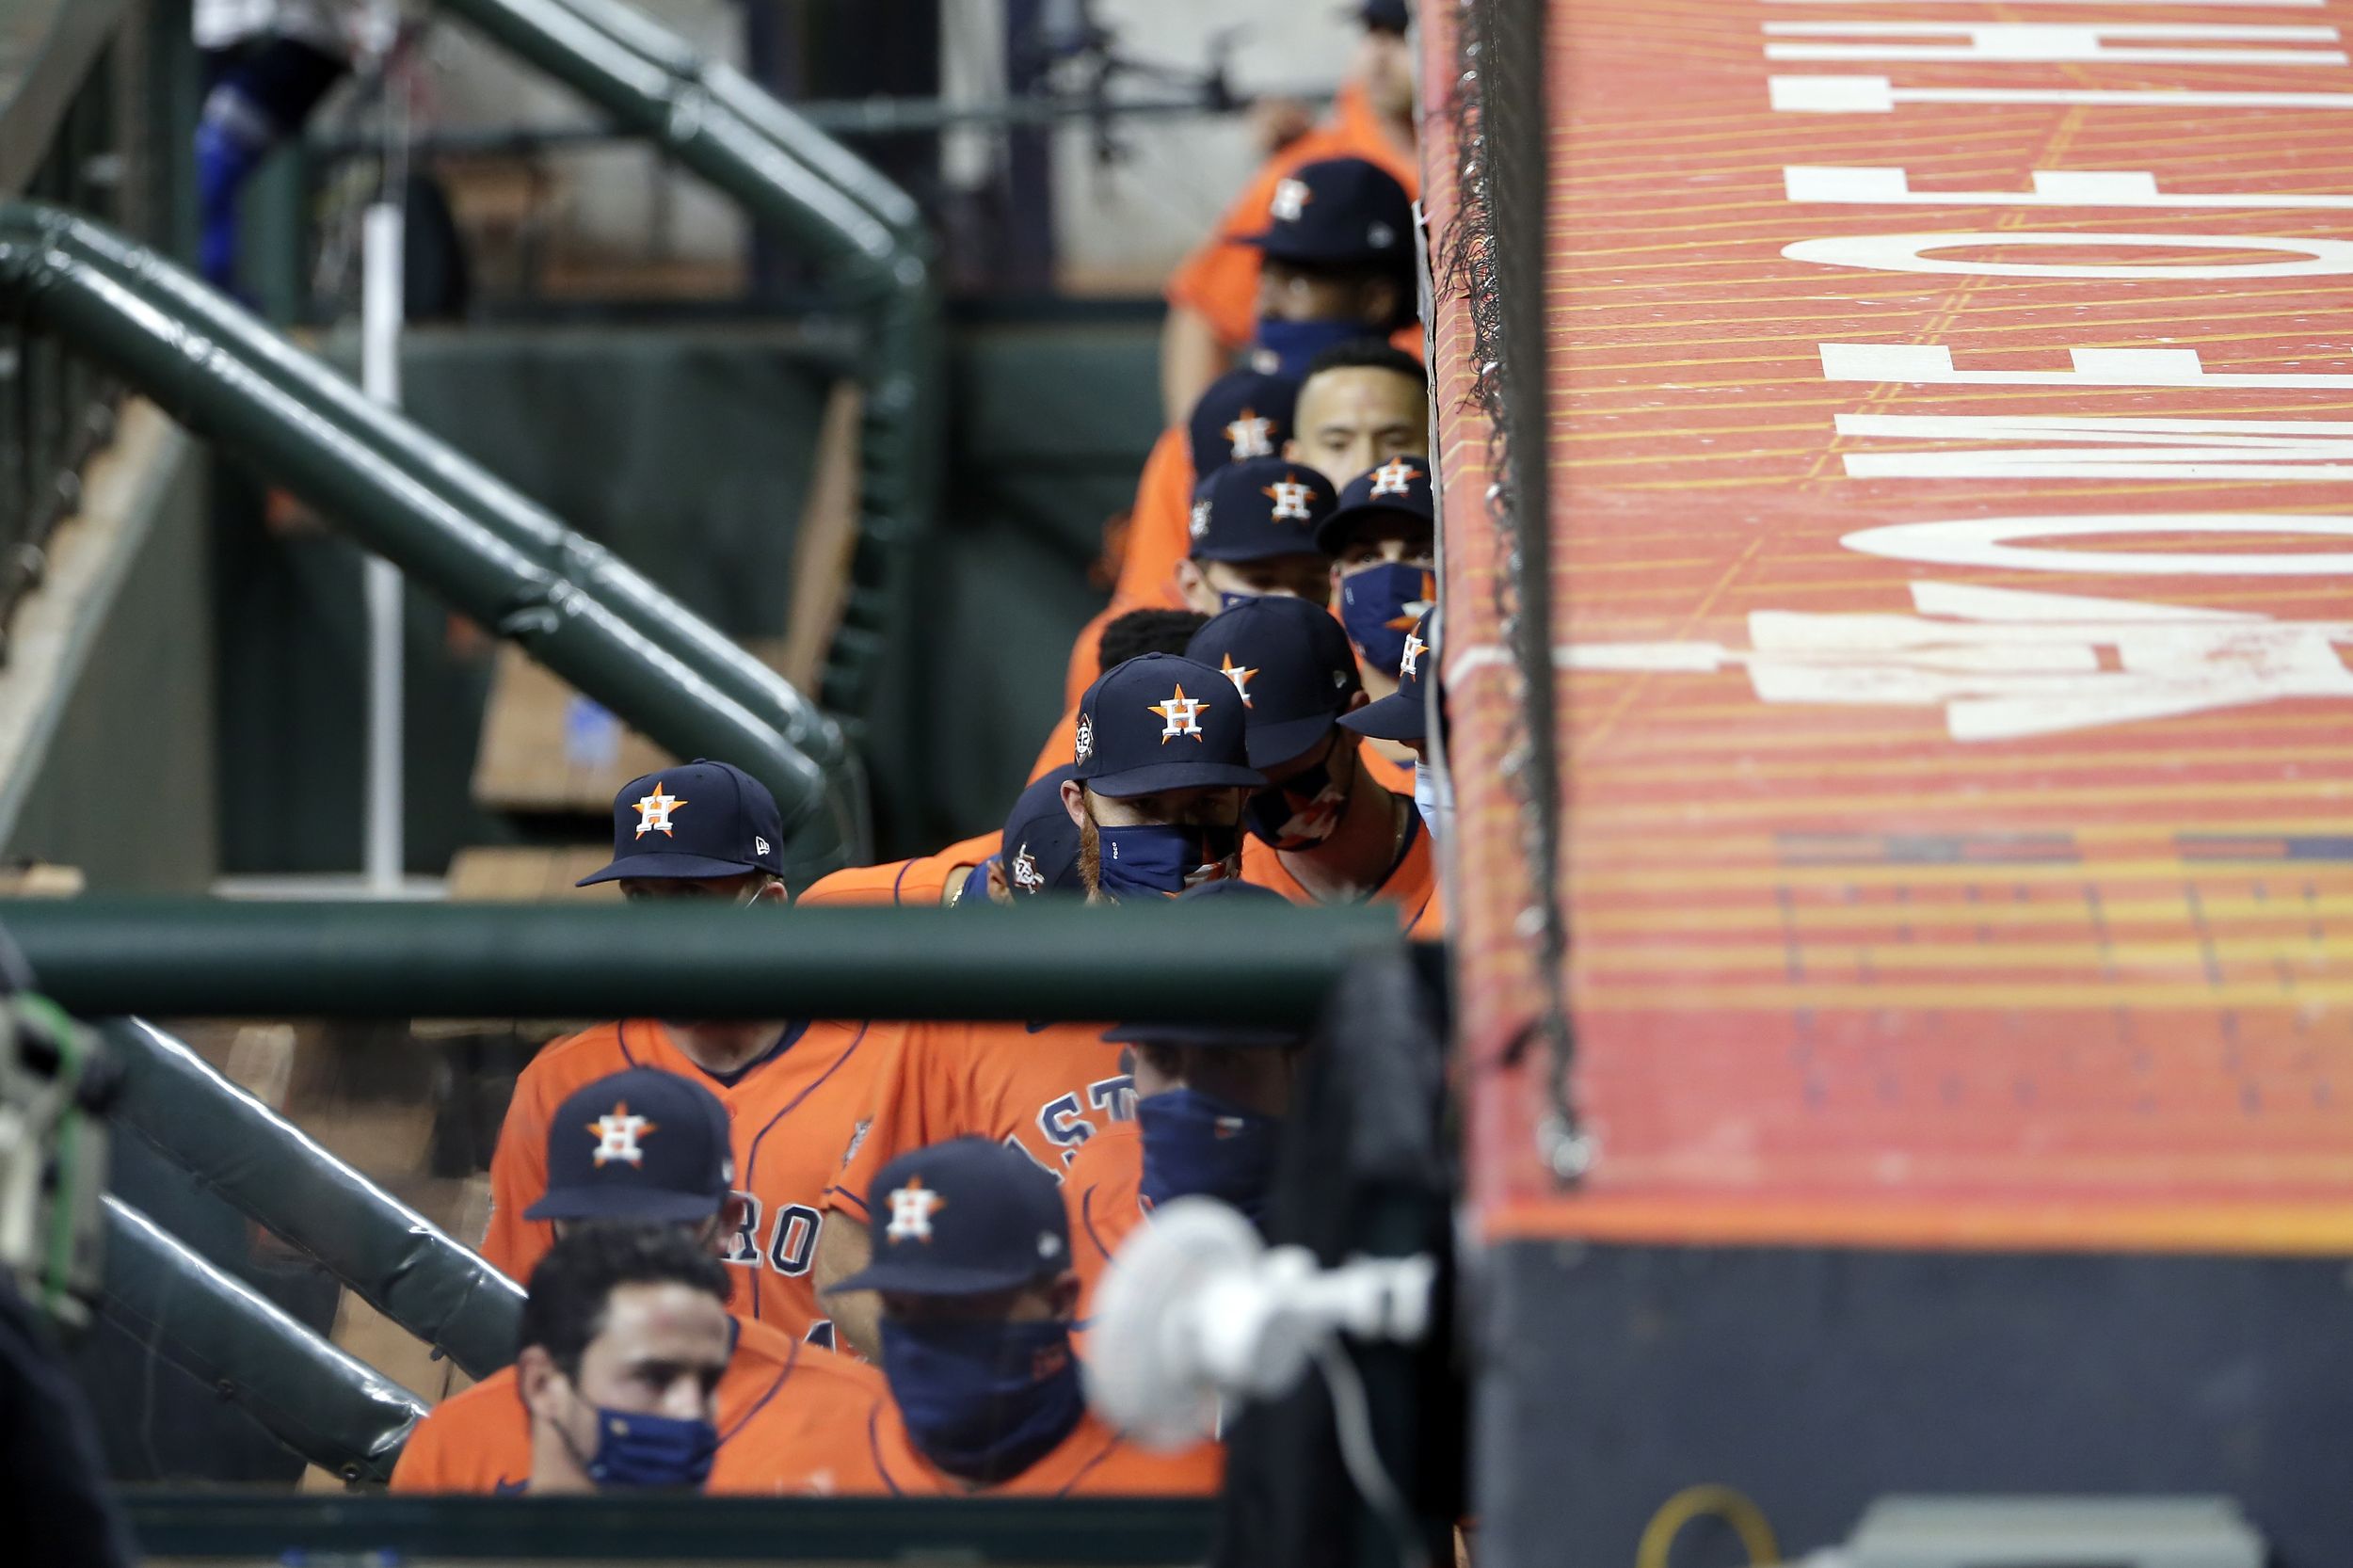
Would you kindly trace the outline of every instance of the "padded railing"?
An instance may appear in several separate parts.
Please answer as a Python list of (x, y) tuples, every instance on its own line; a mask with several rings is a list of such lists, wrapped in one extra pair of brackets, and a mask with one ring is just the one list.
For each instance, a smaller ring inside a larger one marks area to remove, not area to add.
[(114, 1115), (190, 1176), (320, 1265), (396, 1324), (440, 1351), (470, 1376), (482, 1377), (512, 1361), (523, 1294), (520, 1287), (206, 1063), (182, 1042), (138, 1018), (117, 1018), (101, 1026), (108, 1052), (124, 1073), (124, 1090)]
[(254, 1418), (291, 1451), (349, 1480), (386, 1481), (408, 1432), (428, 1409), (424, 1401), (317, 1335), (264, 1297), (170, 1236), (141, 1212), (110, 1195), (104, 1199), (107, 1260), (100, 1311), (125, 1333)]
[(796, 884), (861, 857), (868, 844), (862, 777), (839, 728), (785, 681), (603, 548), (571, 532), (471, 460), (379, 405), (156, 253), (72, 214), (32, 202), (0, 205), (0, 307), (104, 364), (212, 441), (295, 493), (452, 606), (507, 638), (659, 744), (682, 756), (712, 755), (737, 763), (770, 786), (785, 816), (787, 872)]
[(562, 82), (736, 201), (746, 215), (819, 261), (828, 285), (852, 302), (864, 324), (858, 533), (849, 592), (829, 654), (820, 696), (829, 712), (862, 713), (902, 590), (911, 541), (928, 523), (940, 457), (937, 407), (939, 328), (931, 244), (914, 202), (885, 177), (732, 69), (702, 61), (679, 40), (616, 0), (435, 0), (440, 9), (461, 19), (513, 55)]

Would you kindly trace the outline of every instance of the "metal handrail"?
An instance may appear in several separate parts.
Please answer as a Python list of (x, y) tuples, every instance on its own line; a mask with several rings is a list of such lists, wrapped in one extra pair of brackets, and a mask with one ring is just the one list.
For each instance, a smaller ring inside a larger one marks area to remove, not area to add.
[(868, 329), (862, 375), (857, 546), (820, 696), (827, 710), (847, 715), (863, 712), (895, 607), (902, 601), (910, 543), (928, 525), (941, 451), (937, 410), (938, 310), (931, 244), (914, 201), (892, 183), (733, 69), (702, 61), (680, 40), (614, 0), (437, 0), (437, 5), (566, 85), (734, 200), (747, 215), (810, 249), (832, 282), (855, 301)]
[(848, 863), (866, 849), (861, 780), (840, 730), (784, 682), (603, 549), (567, 532), (484, 471), (301, 355), (159, 255), (70, 213), (24, 201), (0, 206), (0, 303), (112, 369), (221, 447), (261, 469), (461, 612), (521, 644), (536, 659), (680, 756), (712, 755), (738, 763), (770, 787), (785, 815), (787, 868), (796, 879)]

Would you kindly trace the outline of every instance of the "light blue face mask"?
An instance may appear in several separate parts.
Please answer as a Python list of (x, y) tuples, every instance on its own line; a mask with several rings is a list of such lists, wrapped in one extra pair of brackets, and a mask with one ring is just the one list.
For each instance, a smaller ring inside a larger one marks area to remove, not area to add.
[(1434, 842), (1444, 843), (1450, 838), (1454, 810), (1454, 804), (1449, 778), (1424, 760), (1417, 760), (1415, 766), (1415, 799), (1417, 809)]

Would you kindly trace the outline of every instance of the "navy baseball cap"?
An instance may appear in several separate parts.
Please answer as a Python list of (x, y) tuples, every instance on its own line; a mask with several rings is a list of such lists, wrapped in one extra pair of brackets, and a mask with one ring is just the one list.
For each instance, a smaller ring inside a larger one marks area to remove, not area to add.
[(1283, 595), (1248, 599), (1212, 618), (1189, 643), (1186, 656), (1219, 670), (1230, 681), (1245, 711), (1245, 753), (1252, 767), (1281, 764), (1305, 753), (1329, 730), (1361, 686), (1356, 660), (1341, 624), (1324, 608)]
[(1190, 554), (1193, 559), (1239, 562), (1319, 553), (1318, 533), (1337, 504), (1330, 483), (1314, 468), (1275, 456), (1233, 462), (1207, 472), (1196, 485), (1190, 525)]
[(1193, 407), (1188, 421), (1189, 448), (1195, 474), (1201, 476), (1229, 463), (1277, 456), (1291, 436), (1299, 381), (1287, 376), (1243, 368), (1228, 372), (1210, 384)]
[(1427, 738), (1429, 699), (1439, 677), (1439, 611), (1427, 611), (1407, 633), (1397, 691), (1339, 718), (1338, 724), (1353, 731), (1378, 739), (1419, 742)]
[(901, 1156), (884, 1166), (868, 1196), (872, 1260), (867, 1268), (839, 1282), (834, 1290), (868, 1289), (940, 1296), (976, 1295), (1006, 1290), (1061, 1274), (1071, 1267), (1067, 1219), (1057, 1181), (1022, 1151), (977, 1136), (950, 1140)]
[(1435, 514), (1432, 469), (1427, 457), (1399, 455), (1355, 477), (1340, 489), (1336, 506), (1317, 526), (1316, 544), (1326, 554), (1337, 555), (1350, 527), (1360, 520), (1387, 517), (1414, 521), (1435, 528)]
[(730, 1132), (726, 1111), (712, 1093), (685, 1078), (653, 1068), (636, 1068), (599, 1079), (568, 1096), (556, 1111), (548, 1132), (546, 1192), (523, 1213), (532, 1221), (605, 1219), (665, 1222), (705, 1221), (723, 1210), (734, 1182)]
[(743, 770), (726, 762), (699, 760), (633, 779), (614, 799), (614, 861), (578, 882), (579, 887), (628, 878), (721, 878), (759, 870), (782, 876), (782, 821), (776, 803), (767, 788)]
[(1268, 258), (1310, 266), (1369, 266), (1383, 263), (1404, 266), (1413, 254), (1413, 200), (1395, 178), (1369, 161), (1350, 156), (1307, 163), (1278, 181), (1270, 200), (1268, 228), (1255, 234), (1235, 236), (1240, 243), (1256, 247)]
[(1402, 34), (1408, 30), (1410, 17), (1406, 0), (1365, 0), (1356, 12), (1365, 28)]
[(1076, 727), (1076, 759), (1071, 776), (1099, 794), (1118, 798), (1194, 787), (1264, 788), (1269, 781), (1247, 763), (1244, 708), (1229, 680), (1217, 668), (1176, 654), (1150, 653), (1128, 661), (1100, 676), (1081, 696)]
[[(1292, 1047), (1305, 1044), (1305, 1032), (1260, 1026), (1179, 1020), (1125, 1024), (1110, 1030), (1101, 1036), (1107, 1043), (1263, 1048)], [(1235, 877), (1193, 885), (1179, 894), (1177, 902), (1221, 899), (1289, 906), (1289, 901), (1272, 889)]]
[(1074, 765), (1064, 764), (1045, 774), (1023, 791), (1003, 825), (1000, 853), (1005, 882), (1016, 895), (1086, 892), (1079, 869), (1080, 833), (1061, 800), (1061, 784), (1074, 776)]

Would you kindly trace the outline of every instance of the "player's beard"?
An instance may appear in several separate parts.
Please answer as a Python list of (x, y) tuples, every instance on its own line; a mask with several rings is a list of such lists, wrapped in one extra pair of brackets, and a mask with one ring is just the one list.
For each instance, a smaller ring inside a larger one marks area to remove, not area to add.
[(1100, 840), (1098, 828), (1090, 809), (1082, 818), (1079, 825), (1080, 838), (1078, 866), (1088, 903), (1096, 904), (1112, 902), (1100, 891)]

